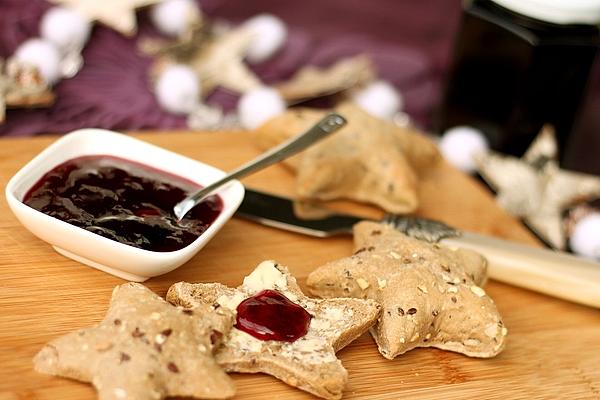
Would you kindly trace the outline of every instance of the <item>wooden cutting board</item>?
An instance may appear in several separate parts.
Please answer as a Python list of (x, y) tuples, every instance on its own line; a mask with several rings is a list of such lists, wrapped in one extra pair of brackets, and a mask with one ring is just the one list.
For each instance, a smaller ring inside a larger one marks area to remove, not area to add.
[[(495, 300), (509, 330), (508, 347), (495, 359), (475, 359), (435, 349), (416, 349), (390, 362), (380, 356), (371, 338), (365, 335), (340, 352), (339, 356), (349, 372), (350, 379), (344, 398), (349, 399), (588, 399), (600, 399), (600, 311), (491, 281), (485, 289)], [(36, 373), (32, 368), (32, 357), (47, 341), (73, 330), (97, 323), (105, 313), (112, 288), (122, 280), (63, 257), (23, 228), (13, 216), (3, 196), (0, 200), (0, 399), (92, 399), (96, 396), (90, 385)], [(182, 280), (194, 282), (220, 282), (234, 287), (263, 259), (275, 259), (289, 267), (302, 284), (312, 269), (327, 261), (349, 255), (352, 247), (350, 238), (316, 239), (261, 226), (233, 218), (197, 257), (173, 272), (147, 281), (146, 285), (162, 296), (171, 284)], [(429, 174), (422, 183), (420, 215), (440, 219), (458, 227), (534, 245), (538, 242), (516, 221), (497, 207), (489, 193), (470, 178), (445, 165)], [(246, 132), (205, 134), (191, 133), (140, 134), (140, 138), (163, 147), (229, 170), (258, 154)], [(0, 140), (0, 183), (3, 188), (14, 173), (56, 137)], [(284, 384), (269, 376), (235, 374), (239, 399), (307, 399), (313, 397)], [(293, 193), (293, 178), (282, 166), (274, 166), (245, 180), (248, 186), (282, 194)], [(351, 206), (352, 211), (376, 214), (371, 208)]]

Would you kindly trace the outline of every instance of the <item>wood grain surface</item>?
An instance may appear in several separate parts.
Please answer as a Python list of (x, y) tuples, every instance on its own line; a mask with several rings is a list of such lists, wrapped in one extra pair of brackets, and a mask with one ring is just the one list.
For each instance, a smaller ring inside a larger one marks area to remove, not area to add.
[[(600, 311), (491, 281), (485, 289), (495, 300), (509, 330), (508, 347), (495, 359), (475, 359), (435, 349), (417, 349), (391, 361), (380, 356), (371, 338), (365, 335), (340, 352), (339, 356), (349, 372), (350, 380), (344, 399), (600, 399)], [(35, 373), (32, 368), (32, 357), (47, 341), (73, 330), (95, 324), (103, 318), (113, 286), (124, 282), (120, 279), (64, 258), (22, 227), (9, 210), (3, 195), (0, 200), (0, 399), (93, 399), (95, 394), (91, 385)], [(263, 259), (275, 259), (288, 266), (302, 284), (312, 269), (330, 260), (350, 255), (352, 246), (350, 238), (316, 239), (261, 226), (233, 218), (208, 245), (188, 263), (174, 271), (145, 282), (153, 290), (163, 296), (171, 284), (182, 280), (194, 282), (220, 282), (234, 287)], [(418, 214), (443, 220), (458, 227), (535, 245), (536, 241), (520, 224), (497, 207), (489, 193), (470, 178), (448, 167), (441, 167), (428, 175), (420, 187), (421, 206)], [(181, 133), (139, 134), (142, 139), (228, 170), (258, 154), (247, 132), (217, 134)], [(234, 378), (238, 388), (237, 399), (307, 399), (312, 397), (269, 376), (235, 374)], [(3, 188), (14, 173), (56, 137), (0, 140), (0, 182)], [(274, 166), (243, 181), (247, 186), (289, 195), (293, 192), (293, 178), (282, 166)], [(345, 205), (356, 212), (376, 214), (371, 208)]]

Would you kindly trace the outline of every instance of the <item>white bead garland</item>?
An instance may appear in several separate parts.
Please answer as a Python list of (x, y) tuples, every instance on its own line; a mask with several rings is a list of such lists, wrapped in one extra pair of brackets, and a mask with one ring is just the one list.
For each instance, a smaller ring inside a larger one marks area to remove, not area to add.
[(259, 14), (247, 20), (243, 25), (254, 37), (247, 51), (247, 60), (252, 63), (257, 63), (265, 61), (278, 51), (283, 45), (287, 37), (287, 30), (286, 26), (281, 19), (271, 14)]
[(594, 212), (584, 217), (578, 221), (574, 228), (571, 236), (569, 242), (571, 249), (576, 253), (585, 257), (592, 258), (600, 260), (600, 212)]
[(470, 173), (474, 172), (477, 168), (475, 157), (478, 154), (487, 152), (489, 148), (487, 139), (482, 132), (472, 127), (466, 126), (458, 126), (450, 129), (445, 132), (439, 142), (439, 147), (442, 154), (448, 162), (457, 168), (465, 172)]
[(18, 47), (13, 57), (19, 61), (33, 66), (37, 68), (42, 76), (50, 86), (55, 83), (61, 78), (61, 71), (60, 67), (61, 57), (58, 49), (51, 41), (44, 39), (37, 38), (27, 40)]
[(200, 101), (200, 93), (201, 87), (197, 75), (189, 66), (178, 64), (168, 66), (164, 69), (158, 78), (155, 85), (155, 91), (158, 103), (167, 111), (178, 114), (188, 114), (193, 111)]
[(40, 33), (41, 37), (51, 42), (64, 54), (73, 51), (80, 51), (86, 43), (89, 37), (91, 29), (91, 24), (89, 20), (80, 14), (70, 9), (62, 7), (53, 7), (48, 10), (41, 19), (40, 26)]
[(285, 111), (286, 107), (286, 103), (281, 96), (275, 89), (268, 87), (262, 87), (250, 91), (244, 94), (240, 99), (238, 103), (238, 116), (242, 126), (247, 129), (255, 129), (271, 118)]
[(49, 86), (56, 84), (61, 78), (73, 76), (78, 72), (82, 64), (80, 52), (88, 41), (92, 26), (90, 20), (73, 10), (63, 7), (52, 7), (42, 16), (39, 28), (41, 37), (29, 39), (20, 44), (11, 58), (18, 62), (30, 65), (36, 68)]
[(150, 13), (152, 21), (159, 31), (165, 35), (174, 36), (178, 36), (183, 34), (188, 31), (191, 25), (200, 15), (200, 11), (196, 2), (192, 0), (166, 0), (153, 6)]
[(391, 83), (381, 80), (369, 84), (364, 88), (360, 90), (353, 95), (353, 101), (360, 107), (372, 115), (383, 119), (390, 120), (403, 108), (403, 99), (401, 95)]

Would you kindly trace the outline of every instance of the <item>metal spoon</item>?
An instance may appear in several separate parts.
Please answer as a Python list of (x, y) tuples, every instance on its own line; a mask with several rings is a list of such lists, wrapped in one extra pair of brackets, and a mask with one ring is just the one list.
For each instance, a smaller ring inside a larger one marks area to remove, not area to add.
[(262, 155), (231, 172), (221, 179), (190, 195), (175, 205), (173, 211), (179, 222), (187, 213), (204, 199), (215, 192), (223, 185), (232, 180), (243, 177), (289, 157), (305, 149), (317, 141), (326, 137), (346, 124), (346, 120), (340, 115), (335, 113), (330, 113), (305, 132), (281, 144), (266, 152)]

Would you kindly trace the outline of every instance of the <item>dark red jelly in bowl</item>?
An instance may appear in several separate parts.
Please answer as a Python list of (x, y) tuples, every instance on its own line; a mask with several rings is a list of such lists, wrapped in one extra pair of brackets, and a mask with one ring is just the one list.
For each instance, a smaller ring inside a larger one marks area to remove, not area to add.
[(245, 332), (261, 340), (275, 340), (279, 341), (292, 342), (304, 336), (308, 332), (311, 316), (304, 308), (299, 305), (294, 303), (282, 294), (274, 290), (266, 289), (243, 301), (237, 306), (236, 328)]
[(194, 241), (213, 223), (223, 209), (222, 200), (217, 196), (211, 196), (193, 209), (182, 221), (178, 222), (173, 213), (173, 206), (192, 192), (198, 190), (200, 186), (188, 180), (148, 166), (120, 158), (102, 155), (81, 157), (69, 160), (57, 166), (43, 176), (24, 196), (23, 203), (50, 216), (120, 243), (150, 251), (165, 252), (180, 250)]

